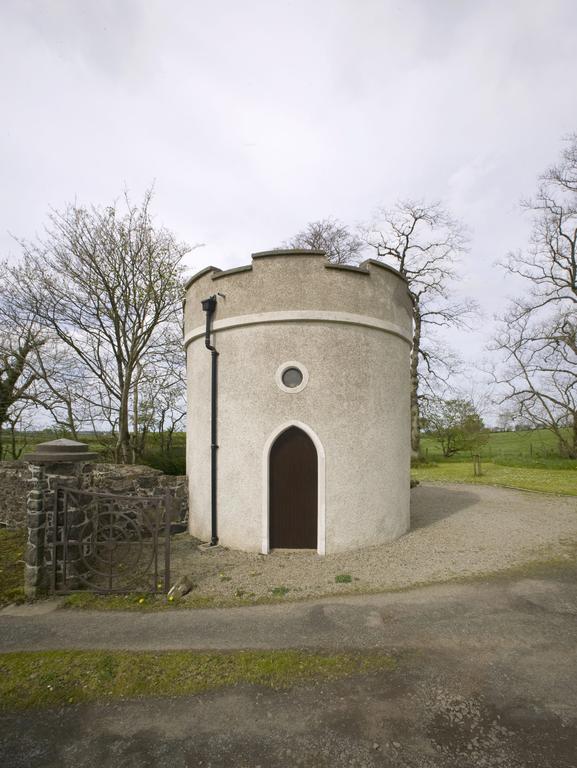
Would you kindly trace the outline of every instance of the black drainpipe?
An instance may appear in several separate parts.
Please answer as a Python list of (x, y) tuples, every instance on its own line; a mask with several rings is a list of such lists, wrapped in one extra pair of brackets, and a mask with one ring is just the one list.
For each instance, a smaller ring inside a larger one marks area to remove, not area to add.
[(211, 535), (210, 546), (218, 545), (217, 526), (217, 404), (217, 363), (218, 353), (216, 349), (211, 343), (211, 322), (217, 303), (216, 294), (202, 301), (202, 308), (206, 313), (205, 347), (211, 351)]

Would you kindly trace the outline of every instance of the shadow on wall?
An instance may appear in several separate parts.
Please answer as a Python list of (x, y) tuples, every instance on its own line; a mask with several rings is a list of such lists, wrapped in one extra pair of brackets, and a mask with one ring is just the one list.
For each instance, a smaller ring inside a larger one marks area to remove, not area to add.
[(478, 493), (468, 490), (460, 490), (429, 486), (418, 486), (411, 491), (411, 530), (416, 530), (436, 523), (477, 503), (479, 499)]

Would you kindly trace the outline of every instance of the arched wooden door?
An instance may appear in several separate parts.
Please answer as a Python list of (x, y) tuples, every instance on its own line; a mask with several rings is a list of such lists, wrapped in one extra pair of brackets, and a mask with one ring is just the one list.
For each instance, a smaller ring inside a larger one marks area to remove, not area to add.
[(303, 430), (293, 426), (280, 434), (271, 448), (269, 463), (269, 524), (270, 548), (304, 548), (317, 549), (318, 487), (318, 460), (316, 448), (310, 437)]

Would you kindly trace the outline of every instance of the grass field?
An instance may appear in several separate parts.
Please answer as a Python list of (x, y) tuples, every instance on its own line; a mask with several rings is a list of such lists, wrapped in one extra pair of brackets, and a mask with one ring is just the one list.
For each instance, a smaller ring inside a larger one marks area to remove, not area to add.
[[(482, 459), (503, 460), (521, 460), (531, 462), (552, 462), (563, 461), (559, 456), (559, 447), (555, 436), (546, 429), (511, 432), (489, 432), (487, 443), (479, 448), (478, 452)], [(459, 453), (449, 459), (443, 457), (439, 444), (430, 436), (423, 435), (421, 439), (421, 449), (424, 458), (429, 461), (470, 461), (470, 456), (465, 452)], [(577, 464), (577, 460), (572, 463)]]
[(533, 431), (489, 433), (487, 443), (479, 449), (482, 473), (480, 477), (474, 477), (471, 453), (463, 452), (447, 459), (443, 457), (439, 446), (430, 436), (423, 436), (421, 446), (424, 461), (413, 467), (412, 476), (419, 481), (456, 482), (505, 486), (540, 492), (577, 496), (577, 461), (560, 457), (556, 440), (553, 434), (546, 430), (531, 430)]
[(577, 468), (569, 469), (557, 469), (511, 466), (503, 466), (487, 460), (481, 464), (482, 475), (478, 477), (473, 476), (473, 465), (470, 460), (457, 462), (442, 462), (414, 467), (411, 472), (412, 476), (420, 482), (440, 482), (485, 484), (517, 488), (526, 490), (557, 494), (577, 496)]

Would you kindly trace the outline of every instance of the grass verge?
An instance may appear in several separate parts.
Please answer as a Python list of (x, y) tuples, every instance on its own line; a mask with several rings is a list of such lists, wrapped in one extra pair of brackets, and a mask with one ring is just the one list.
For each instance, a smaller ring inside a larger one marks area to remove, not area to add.
[(21, 530), (12, 531), (0, 528), (0, 606), (16, 602), (23, 602), (25, 598), (23, 581), (24, 577), (24, 564), (23, 560), (26, 541), (26, 532)]
[[(338, 595), (369, 595), (391, 593), (400, 593), (427, 587), (453, 583), (458, 584), (472, 584), (488, 581), (509, 580), (517, 578), (554, 578), (577, 581), (577, 542), (571, 539), (560, 542), (562, 549), (556, 552), (550, 548), (535, 551), (531, 559), (523, 563), (508, 566), (490, 571), (481, 571), (451, 575), (442, 578), (418, 581), (398, 586), (359, 586), (349, 582), (340, 582), (344, 585)], [(88, 593), (80, 593), (68, 596), (62, 607), (102, 611), (131, 610), (146, 612), (154, 612), (168, 609), (229, 608), (288, 602), (306, 602), (328, 598), (336, 598), (337, 592), (321, 592), (304, 598), (295, 593), (290, 597), (261, 596), (255, 597), (230, 598), (211, 596), (189, 596), (175, 603), (167, 603), (163, 596), (148, 596), (141, 604), (135, 595), (95, 595)]]
[(276, 604), (287, 601), (285, 592), (256, 597), (241, 590), (237, 590), (238, 594), (233, 596), (191, 595), (169, 602), (164, 595), (138, 594), (101, 595), (88, 592), (79, 592), (65, 596), (61, 604), (61, 608), (68, 609), (103, 611), (123, 611), (146, 612), (182, 609), (226, 608), (249, 606), (259, 604)]
[(577, 496), (577, 469), (547, 469), (543, 468), (506, 466), (487, 461), (482, 463), (482, 474), (479, 478), (474, 476), (472, 462), (446, 462), (435, 464), (426, 464), (412, 468), (411, 475), (420, 482), (444, 482), (492, 485), (553, 494)]
[(314, 680), (330, 680), (382, 670), (394, 670), (397, 662), (391, 655), (375, 652), (361, 653), (320, 654), (289, 650), (285, 651), (242, 651), (229, 653), (168, 652), (80, 651), (24, 652), (0, 654), (0, 709), (7, 711), (58, 706), (103, 700), (188, 695), (243, 683), (279, 688)]

